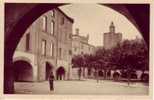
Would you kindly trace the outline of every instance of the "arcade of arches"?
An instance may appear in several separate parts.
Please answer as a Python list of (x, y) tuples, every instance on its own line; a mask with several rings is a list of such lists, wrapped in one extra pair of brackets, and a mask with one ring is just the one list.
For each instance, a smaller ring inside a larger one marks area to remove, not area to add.
[[(26, 82), (24, 81), (29, 82), (34, 81), (33, 78), (34, 78), (33, 73), (34, 69), (33, 71), (33, 67), (29, 62), (22, 60), (18, 60), (13, 63), (14, 71), (14, 77), (15, 81)], [(46, 66), (45, 70), (46, 68), (45, 75), (45, 80), (48, 80), (50, 74), (53, 73), (53, 66), (48, 62), (46, 62), (46, 64), (45, 68)], [(60, 70), (61, 72), (61, 69)], [(63, 76), (63, 73), (62, 74)]]
[[(14, 84), (13, 72), (14, 68), (12, 67), (13, 65), (13, 57), (12, 59), (15, 50), (23, 34), (29, 26), (30, 25), (39, 17), (46, 12), (56, 7), (58, 7), (65, 4), (62, 4), (40, 4), (34, 3), (36, 4), (31, 3), (27, 4), (21, 3), (6, 3), (5, 6), (5, 37), (4, 60), (4, 93), (9, 93), (7, 94), (14, 93), (14, 87), (13, 82)], [(135, 4), (131, 5), (127, 4), (105, 4), (105, 6), (107, 6), (111, 8), (124, 15), (129, 21), (133, 23), (133, 24), (142, 34), (146, 42), (148, 47), (149, 47), (149, 4), (144, 4), (140, 5)], [(28, 72), (28, 73), (32, 74), (32, 68), (28, 67), (30, 65), (25, 62), (22, 62), (26, 64), (24, 64), (25, 69), (24, 72)], [(20, 64), (20, 62), (15, 63), (19, 66)], [(29, 80), (29, 76), (26, 76), (26, 79)], [(15, 71), (18, 71), (18, 67), (17, 70)]]

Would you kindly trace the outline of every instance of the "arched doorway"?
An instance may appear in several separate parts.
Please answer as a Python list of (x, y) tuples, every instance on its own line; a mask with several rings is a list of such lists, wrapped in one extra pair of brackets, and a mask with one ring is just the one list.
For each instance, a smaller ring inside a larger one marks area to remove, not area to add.
[(45, 79), (48, 80), (49, 76), (53, 71), (52, 70), (53, 67), (52, 66), (49, 62), (46, 62), (46, 68)]
[(65, 71), (64, 66), (63, 68), (62, 66), (58, 68), (56, 72), (56, 76), (57, 80), (64, 80), (65, 78)]
[(24, 81), (33, 81), (33, 70), (31, 64), (26, 61), (21, 60), (17, 60), (19, 61), (15, 61), (13, 64), (14, 70), (14, 77), (15, 81), (21, 81), (19, 82)]
[(102, 74), (104, 74), (102, 70), (101, 69), (98, 73), (99, 78), (100, 77), (103, 77), (104, 75)]

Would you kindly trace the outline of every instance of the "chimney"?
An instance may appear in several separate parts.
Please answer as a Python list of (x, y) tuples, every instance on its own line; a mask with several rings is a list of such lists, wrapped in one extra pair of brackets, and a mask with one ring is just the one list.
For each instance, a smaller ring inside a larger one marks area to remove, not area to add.
[(79, 30), (80, 29), (76, 28), (76, 35), (79, 35)]
[(89, 34), (87, 34), (87, 39), (89, 39)]

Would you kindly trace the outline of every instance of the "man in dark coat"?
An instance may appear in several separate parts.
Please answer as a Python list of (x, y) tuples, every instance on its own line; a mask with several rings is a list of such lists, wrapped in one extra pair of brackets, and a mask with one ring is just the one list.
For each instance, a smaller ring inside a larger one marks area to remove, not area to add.
[(54, 83), (54, 76), (52, 72), (49, 76), (49, 79), (50, 91), (53, 90), (54, 90), (54, 85), (53, 87)]

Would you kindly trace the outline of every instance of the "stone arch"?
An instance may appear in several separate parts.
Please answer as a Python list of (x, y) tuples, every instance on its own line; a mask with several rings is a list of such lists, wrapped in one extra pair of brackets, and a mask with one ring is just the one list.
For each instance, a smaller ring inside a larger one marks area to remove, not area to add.
[(28, 62), (30, 64), (31, 64), (31, 60), (25, 57), (21, 56), (19, 57), (17, 57), (13, 58), (13, 62), (15, 62), (21, 60)]
[[(5, 26), (6, 27), (5, 32), (5, 43), (9, 46), (5, 46), (9, 48), (10, 48), (9, 54), (13, 55), (13, 54), (18, 43), (20, 39), (28, 27), (39, 17), (46, 12), (62, 5), (67, 5), (65, 4), (33, 4), (29, 3), (31, 4), (6, 4), (5, 8), (7, 8), (5, 12), (6, 12), (5, 15), (8, 16), (12, 16), (12, 13), (9, 12), (12, 12), (16, 14), (12, 17), (14, 18), (8, 17), (6, 18), (5, 23), (6, 23)], [(111, 8), (125, 16), (129, 21), (133, 23), (137, 29), (141, 32), (148, 45), (149, 41), (149, 34), (146, 33), (149, 33), (149, 6), (145, 5), (141, 6), (139, 5), (135, 5), (131, 6), (127, 4), (116, 5), (112, 4), (101, 4), (99, 5), (104, 5)], [(140, 14), (139, 18), (136, 18), (136, 12), (140, 13), (139, 16)], [(143, 9), (142, 12), (138, 12), (138, 9)], [(10, 37), (14, 37), (15, 38), (10, 38)], [(11, 8), (13, 7), (14, 9)], [(134, 7), (135, 9), (132, 8)], [(148, 20), (143, 20), (146, 19)], [(21, 8), (22, 6), (22, 10)]]
[(61, 67), (57, 68), (56, 73), (57, 80), (64, 80), (65, 78), (65, 74), (66, 72), (64, 67), (63, 66), (59, 66)]
[(33, 81), (33, 70), (32, 66), (29, 62), (22, 60), (17, 60), (13, 63), (14, 71), (14, 77), (15, 81)]

